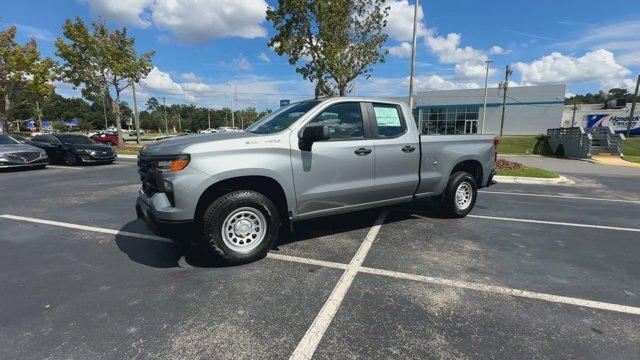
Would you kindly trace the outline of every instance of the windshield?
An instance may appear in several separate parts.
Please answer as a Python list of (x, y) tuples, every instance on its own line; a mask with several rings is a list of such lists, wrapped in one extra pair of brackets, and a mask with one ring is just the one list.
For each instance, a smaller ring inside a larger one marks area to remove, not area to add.
[(85, 136), (79, 135), (58, 135), (57, 137), (62, 143), (67, 144), (73, 145), (94, 144), (94, 141), (89, 138)]
[(0, 135), (0, 145), (15, 144), (20, 144), (20, 142), (7, 135)]
[(306, 101), (290, 105), (291, 106), (284, 107), (274, 112), (269, 114), (246, 129), (246, 131), (258, 134), (266, 134), (278, 132), (288, 127), (303, 115), (320, 103), (322, 101), (316, 100)]

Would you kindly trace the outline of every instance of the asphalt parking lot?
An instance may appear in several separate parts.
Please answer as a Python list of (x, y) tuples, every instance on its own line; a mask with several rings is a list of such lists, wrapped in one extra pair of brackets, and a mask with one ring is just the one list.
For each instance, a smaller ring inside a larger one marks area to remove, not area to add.
[(424, 202), (302, 222), (263, 260), (243, 266), (225, 267), (149, 233), (136, 216), (134, 206), (139, 184), (134, 160), (120, 160), (111, 166), (67, 167), (52, 166), (45, 170), (0, 172), (0, 359), (136, 358), (185, 359), (289, 358), (436, 359), (531, 358), (640, 359), (640, 198), (637, 185), (640, 174), (610, 175), (571, 174), (580, 181), (574, 185), (535, 185), (499, 184), (481, 192), (472, 215), (463, 219), (442, 219), (435, 204)]

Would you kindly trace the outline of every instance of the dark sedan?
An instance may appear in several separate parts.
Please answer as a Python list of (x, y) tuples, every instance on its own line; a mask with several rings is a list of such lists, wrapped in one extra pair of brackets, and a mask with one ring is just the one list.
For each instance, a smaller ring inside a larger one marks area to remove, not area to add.
[(0, 134), (0, 168), (19, 167), (35, 167), (44, 168), (48, 163), (48, 157), (46, 152), (36, 147), (22, 143), (10, 136), (4, 134)]
[(89, 138), (83, 135), (54, 133), (52, 134), (38, 135), (32, 138), (29, 143), (46, 151), (51, 161), (58, 161), (70, 166), (73, 165), (89, 163), (110, 163), (114, 162), (117, 156), (110, 146), (96, 143)]

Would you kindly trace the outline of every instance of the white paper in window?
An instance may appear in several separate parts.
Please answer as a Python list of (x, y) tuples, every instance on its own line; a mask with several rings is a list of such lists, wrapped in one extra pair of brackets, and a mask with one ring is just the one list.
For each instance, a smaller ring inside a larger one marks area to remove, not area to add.
[(374, 110), (378, 126), (385, 127), (401, 127), (400, 118), (397, 109), (394, 107), (378, 107), (374, 106)]

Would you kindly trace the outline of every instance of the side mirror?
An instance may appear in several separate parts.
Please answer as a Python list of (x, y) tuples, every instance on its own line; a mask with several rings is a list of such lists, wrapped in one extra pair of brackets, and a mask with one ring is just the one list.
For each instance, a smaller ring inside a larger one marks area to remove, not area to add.
[(299, 139), (299, 149), (303, 151), (311, 151), (313, 143), (317, 141), (330, 140), (330, 131), (328, 125), (310, 125), (305, 127)]

